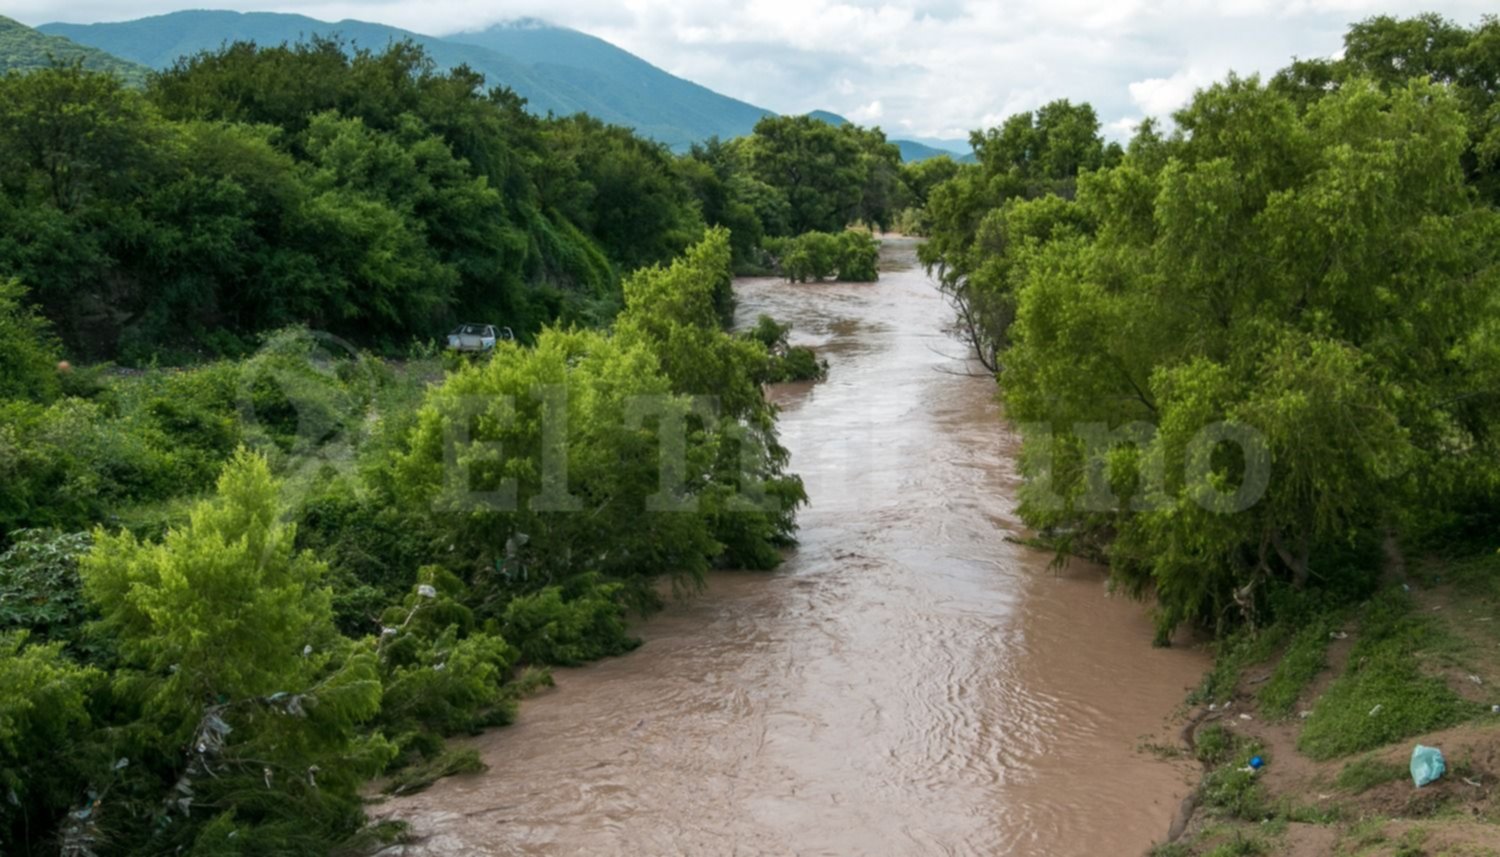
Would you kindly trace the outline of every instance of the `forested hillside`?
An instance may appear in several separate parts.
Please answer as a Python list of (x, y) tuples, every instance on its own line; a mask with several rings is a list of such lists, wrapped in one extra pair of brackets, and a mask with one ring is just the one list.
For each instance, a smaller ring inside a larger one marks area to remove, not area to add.
[(377, 52), (393, 42), (412, 41), (443, 70), (466, 66), (496, 84), (503, 84), (527, 100), (527, 108), (538, 116), (586, 113), (605, 122), (633, 128), (640, 134), (679, 149), (712, 136), (736, 136), (749, 130), (767, 112), (674, 77), (602, 41), (575, 31), (542, 25), (500, 26), (488, 31), (441, 38), (354, 19), (328, 23), (301, 15), (218, 11), (186, 11), (125, 22), (82, 25), (47, 24), (41, 30), (71, 38), (156, 69), (167, 69), (181, 57), (219, 48), (227, 42), (246, 41), (269, 47), (321, 37), (338, 38)]
[(245, 353), (258, 333), (297, 322), (385, 351), (432, 339), (461, 319), (488, 318), (528, 336), (546, 322), (605, 322), (620, 305), (620, 274), (677, 255), (710, 224), (731, 227), (737, 267), (767, 263), (761, 237), (838, 230), (856, 220), (888, 225), (911, 199), (897, 153), (878, 131), (769, 117), (748, 138), (700, 147), (685, 157), (590, 117), (536, 119), (508, 89), (488, 90), (473, 71), (434, 72), (419, 47), (404, 42), (378, 53), (320, 42), (262, 50), (244, 43), (181, 61), (137, 93), (111, 77), (67, 67), (0, 80), (0, 140), (5, 167), (0, 270), (22, 282), (72, 354), (134, 361)]
[(0, 73), (12, 71), (27, 71), (47, 67), (55, 63), (80, 63), (84, 68), (94, 71), (113, 73), (130, 84), (138, 86), (144, 82), (147, 71), (145, 67), (121, 59), (104, 51), (77, 43), (63, 37), (45, 34), (0, 15)]
[[(179, 59), (241, 40), (270, 48), (320, 37), (338, 39), (376, 52), (393, 43), (409, 41), (420, 46), (441, 71), (465, 66), (526, 99), (526, 109), (539, 116), (585, 113), (605, 123), (631, 128), (639, 135), (663, 143), (679, 153), (716, 137), (726, 139), (749, 134), (758, 120), (775, 113), (716, 92), (673, 75), (605, 41), (577, 31), (529, 18), (498, 24), (483, 30), (433, 36), (360, 20), (327, 22), (296, 14), (188, 10), (130, 21), (87, 24), (44, 24), (40, 31), (69, 38), (154, 69), (167, 69)], [(938, 150), (913, 141), (897, 141), (904, 159), (918, 160), (939, 155)]]

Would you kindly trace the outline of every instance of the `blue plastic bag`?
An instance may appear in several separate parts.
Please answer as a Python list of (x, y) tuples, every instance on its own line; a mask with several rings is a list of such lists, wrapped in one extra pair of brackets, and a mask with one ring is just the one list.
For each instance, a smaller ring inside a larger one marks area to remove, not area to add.
[(1413, 751), (1410, 764), (1410, 772), (1416, 787), (1420, 788), (1440, 778), (1445, 772), (1446, 768), (1444, 758), (1439, 749), (1418, 744)]

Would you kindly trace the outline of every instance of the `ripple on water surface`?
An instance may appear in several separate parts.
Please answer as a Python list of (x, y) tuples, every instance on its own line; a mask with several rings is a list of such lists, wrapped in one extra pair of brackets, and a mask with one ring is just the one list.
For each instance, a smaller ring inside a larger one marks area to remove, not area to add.
[(793, 325), (793, 341), (814, 345), (832, 364), (828, 382), (779, 388), (783, 437), (813, 501), (801, 514), (801, 546), (776, 573), (715, 573), (705, 594), (673, 605), (638, 628), (646, 644), (630, 655), (558, 673), (559, 688), (524, 704), (519, 724), (474, 739), (490, 771), (440, 782), (426, 792), (386, 803), (374, 814), (409, 820), (416, 838), (408, 853), (442, 855), (1076, 855), (1138, 853), (1163, 834), (1186, 787), (1184, 771), (1135, 752), (1140, 735), (1156, 732), (1205, 665), (1198, 652), (1150, 649), (1151, 630), (1139, 605), (1106, 596), (1098, 570), (1076, 564), (1059, 573), (1048, 569), (1049, 557), (1005, 540), (1022, 531), (1014, 515), (1014, 438), (1000, 421), (992, 380), (970, 374), (948, 329), (951, 311), (913, 260), (911, 242), (888, 242), (879, 283), (793, 285), (765, 278), (737, 282), (742, 325), (764, 312)]

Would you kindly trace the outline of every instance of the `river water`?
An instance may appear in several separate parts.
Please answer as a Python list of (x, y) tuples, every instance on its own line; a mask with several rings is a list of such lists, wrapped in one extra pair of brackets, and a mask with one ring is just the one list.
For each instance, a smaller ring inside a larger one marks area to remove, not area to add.
[(968, 373), (962, 345), (946, 331), (952, 314), (916, 262), (910, 241), (888, 240), (878, 284), (789, 284), (770, 278), (737, 281), (741, 324), (764, 312), (794, 325), (793, 341), (814, 345), (832, 366), (827, 382), (779, 388), (783, 436), (812, 499), (801, 515), (800, 547), (773, 573), (714, 573), (705, 593), (674, 604), (637, 628), (645, 645), (626, 656), (556, 673), (559, 687), (524, 703), (518, 724), (474, 739), (490, 771), (441, 781), (424, 793), (388, 802), (373, 814), (409, 820), (416, 841), (402, 852), (433, 855), (1081, 855), (1140, 853), (1165, 834), (1191, 770), (1138, 750), (1142, 739), (1164, 734), (1164, 723), (1207, 664), (1203, 654), (1184, 648), (1154, 649), (1143, 606), (1105, 593), (1100, 570), (1078, 562), (1054, 572), (1047, 555), (1005, 540), (1024, 531), (1015, 514), (1015, 439), (1001, 421), (991, 380)]

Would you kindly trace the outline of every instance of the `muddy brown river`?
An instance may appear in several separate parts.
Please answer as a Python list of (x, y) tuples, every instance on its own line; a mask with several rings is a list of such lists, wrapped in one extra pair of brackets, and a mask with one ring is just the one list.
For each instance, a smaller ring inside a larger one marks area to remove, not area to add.
[(832, 366), (827, 382), (779, 388), (783, 436), (812, 499), (801, 515), (800, 546), (775, 573), (715, 573), (705, 592), (674, 604), (636, 629), (645, 645), (627, 656), (557, 673), (558, 688), (524, 702), (518, 724), (474, 739), (490, 770), (441, 781), (424, 793), (388, 802), (372, 814), (409, 820), (415, 841), (400, 852), (431, 855), (1105, 855), (1140, 853), (1165, 834), (1190, 772), (1137, 749), (1142, 740), (1162, 736), (1165, 721), (1206, 666), (1206, 657), (1187, 648), (1155, 649), (1143, 606), (1105, 592), (1101, 571), (1076, 561), (1060, 572), (1048, 568), (1050, 556), (1005, 540), (1024, 531), (1015, 514), (1015, 439), (999, 418), (992, 381), (967, 374), (962, 344), (947, 332), (952, 313), (914, 259), (912, 243), (888, 240), (879, 283), (791, 285), (771, 278), (737, 282), (742, 324), (764, 312), (794, 325), (793, 341), (814, 345)]

